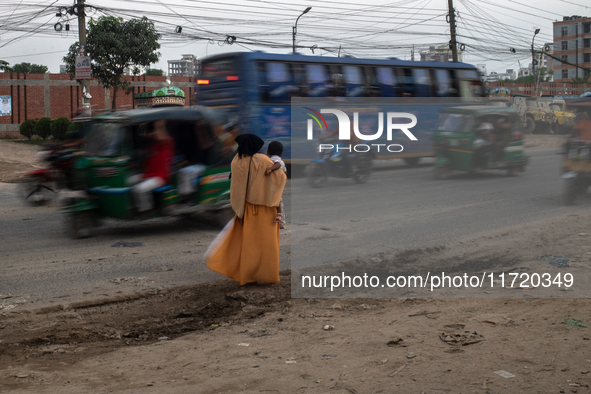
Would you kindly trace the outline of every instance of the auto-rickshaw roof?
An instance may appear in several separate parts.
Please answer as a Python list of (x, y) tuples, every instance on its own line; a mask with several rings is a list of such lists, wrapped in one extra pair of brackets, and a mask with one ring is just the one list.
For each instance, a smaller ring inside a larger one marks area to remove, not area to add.
[(138, 109), (123, 111), (107, 114), (97, 116), (97, 119), (128, 122), (133, 124), (151, 122), (159, 120), (195, 120), (204, 119), (215, 124), (222, 124), (227, 121), (226, 116), (222, 111), (216, 110), (202, 106), (192, 106), (190, 107), (168, 107), (160, 108)]

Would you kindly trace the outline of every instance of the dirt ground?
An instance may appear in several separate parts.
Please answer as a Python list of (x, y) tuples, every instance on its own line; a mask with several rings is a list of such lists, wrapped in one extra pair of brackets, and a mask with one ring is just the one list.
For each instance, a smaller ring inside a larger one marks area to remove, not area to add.
[[(457, 259), (460, 268), (470, 254), (504, 260), (500, 268), (522, 273), (572, 273), (576, 283), (570, 289), (556, 286), (542, 294), (526, 287), (506, 289), (509, 298), (481, 299), (471, 293), (457, 298), (337, 299), (291, 299), (290, 271), (282, 271), (280, 284), (240, 286), (229, 280), (193, 286), (138, 292), (133, 295), (90, 301), (65, 303), (61, 306), (27, 310), (12, 307), (18, 302), (18, 295), (0, 294), (0, 392), (29, 393), (309, 393), (586, 393), (591, 383), (590, 327), (591, 307), (588, 297), (591, 262), (591, 212), (525, 225), (431, 249), (404, 252), (421, 256), (418, 260)], [(525, 142), (533, 149), (554, 149), (560, 140), (554, 136), (532, 136)], [(24, 149), (19, 156), (4, 155), (6, 141), (0, 141), (0, 161), (28, 165), (18, 159), (36, 151)], [(541, 256), (568, 257), (562, 266), (552, 265)], [(487, 296), (485, 288), (479, 296)]]

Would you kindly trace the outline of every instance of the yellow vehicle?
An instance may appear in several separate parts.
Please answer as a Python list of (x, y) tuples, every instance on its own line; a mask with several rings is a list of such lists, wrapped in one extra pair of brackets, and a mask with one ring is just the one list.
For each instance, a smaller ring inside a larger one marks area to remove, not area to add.
[(510, 107), (519, 111), (522, 116), (526, 115), (526, 122), (525, 133), (553, 133), (557, 131), (558, 124), (557, 117), (551, 110), (542, 106), (543, 99), (531, 96), (526, 96), (514, 95), (510, 105)]
[(558, 125), (557, 131), (563, 134), (568, 134), (572, 133), (574, 125), (576, 121), (576, 115), (571, 112), (567, 112), (565, 109), (565, 100), (560, 99), (547, 98), (549, 99), (539, 99), (538, 101), (540, 106), (548, 109), (553, 112), (557, 119)]

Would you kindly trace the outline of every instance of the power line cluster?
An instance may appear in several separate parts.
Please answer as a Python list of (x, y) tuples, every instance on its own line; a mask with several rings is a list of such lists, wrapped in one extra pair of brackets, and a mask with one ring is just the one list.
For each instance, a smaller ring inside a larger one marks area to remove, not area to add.
[[(434, 46), (446, 45), (449, 40), (447, 1), (441, 0), (398, 0), (372, 5), (354, 0), (347, 2), (335, 0), (318, 0), (313, 3), (313, 11), (300, 20), (296, 43), (301, 51), (305, 48), (317, 50), (321, 54), (341, 53), (361, 57), (387, 57), (408, 55), (411, 49), (418, 51)], [(106, 15), (127, 19), (145, 16), (153, 22), (161, 35), (161, 45), (165, 47), (182, 47), (199, 41), (221, 45), (236, 45), (248, 49), (291, 49), (292, 25), (304, 6), (280, 0), (243, 0), (239, 3), (229, 4), (220, 3), (215, 0), (178, 0), (174, 2), (162, 0), (126, 0), (107, 5), (103, 2), (87, 2), (85, 9), (87, 17), (94, 18)], [(533, 31), (519, 24), (511, 25), (506, 22), (508, 18), (521, 21), (526, 15), (541, 25), (548, 25), (563, 15), (516, 0), (512, 0), (509, 7), (497, 3), (492, 0), (456, 0), (456, 23), (458, 31), (457, 41), (465, 47), (465, 52), (479, 59), (515, 61), (530, 56)], [(77, 20), (73, 2), (22, 0), (17, 3), (0, 0), (0, 49), (32, 36), (61, 36), (73, 42), (77, 40)], [(537, 36), (541, 43), (551, 42), (553, 38), (547, 27)], [(559, 0), (563, 2), (586, 7), (571, 1)]]

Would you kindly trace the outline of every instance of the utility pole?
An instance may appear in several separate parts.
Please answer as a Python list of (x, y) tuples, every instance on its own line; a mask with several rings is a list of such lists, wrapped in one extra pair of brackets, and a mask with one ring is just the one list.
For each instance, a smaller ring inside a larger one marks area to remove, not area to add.
[[(79, 29), (80, 56), (86, 56), (86, 33), (85, 10), (85, 6), (84, 4), (85, 0), (77, 0), (78, 25)], [(83, 107), (86, 103), (90, 108), (89, 98), (86, 98), (84, 92), (85, 90), (90, 98), (90, 79), (81, 79), (80, 83), (83, 89), (82, 101)]]
[(575, 25), (575, 33), (576, 31), (575, 37), (576, 35), (575, 43), (576, 53), (575, 57), (576, 69), (575, 67), (576, 73), (576, 77), (578, 80), (578, 26), (579, 22), (577, 21)]
[(411, 52), (411, 61), (412, 61), (416, 60), (414, 58), (414, 44), (413, 44)]
[(449, 18), (450, 29), (451, 37), (450, 44), (452, 52), (452, 56), (453, 62), (458, 62), (457, 44), (456, 37), (455, 11), (453, 7), (453, 0), (448, 0)]

